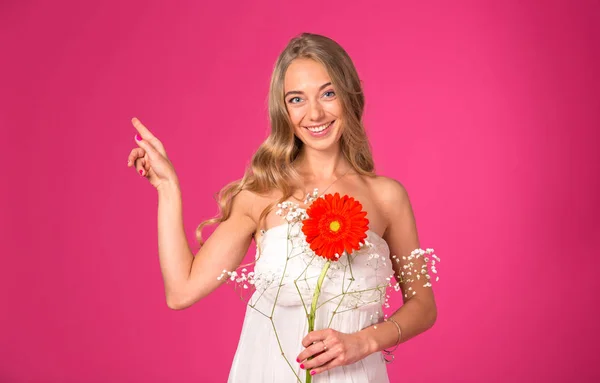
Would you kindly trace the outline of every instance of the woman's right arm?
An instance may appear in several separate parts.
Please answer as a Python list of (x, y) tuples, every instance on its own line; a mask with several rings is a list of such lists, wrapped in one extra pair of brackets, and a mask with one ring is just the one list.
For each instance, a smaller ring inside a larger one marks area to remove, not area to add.
[(134, 118), (131, 122), (138, 131), (135, 140), (139, 147), (132, 150), (128, 159), (128, 167), (134, 167), (137, 173), (146, 178), (158, 190), (158, 244), (160, 266), (163, 277), (167, 304), (171, 309), (182, 309), (188, 307), (214, 290), (227, 279), (217, 280), (224, 270), (235, 270), (243, 259), (249, 247), (256, 225), (251, 213), (254, 197), (250, 191), (242, 191), (233, 198), (230, 217), (220, 224), (194, 257), (187, 241), (183, 224), (181, 193), (177, 176), (163, 145), (138, 119)]
[(194, 257), (189, 247), (185, 234), (182, 216), (182, 203), (181, 192), (178, 184), (174, 182), (165, 182), (158, 187), (159, 202), (158, 211), (158, 241), (160, 265), (164, 281), (167, 304), (171, 309), (183, 309), (190, 306), (213, 291), (228, 278), (218, 279), (223, 270), (235, 270), (242, 261), (249, 248), (256, 225), (250, 214), (250, 209), (252, 201), (252, 194), (247, 191), (242, 191), (233, 198), (231, 216), (221, 223), (209, 237)]

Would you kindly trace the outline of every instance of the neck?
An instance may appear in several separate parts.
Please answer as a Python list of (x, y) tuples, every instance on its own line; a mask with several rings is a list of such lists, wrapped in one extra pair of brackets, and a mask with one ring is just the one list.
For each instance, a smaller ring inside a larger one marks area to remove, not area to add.
[(304, 146), (295, 161), (297, 171), (303, 176), (306, 181), (311, 182), (327, 181), (335, 179), (341, 176), (350, 169), (350, 165), (338, 148), (333, 149), (329, 151), (318, 151)]

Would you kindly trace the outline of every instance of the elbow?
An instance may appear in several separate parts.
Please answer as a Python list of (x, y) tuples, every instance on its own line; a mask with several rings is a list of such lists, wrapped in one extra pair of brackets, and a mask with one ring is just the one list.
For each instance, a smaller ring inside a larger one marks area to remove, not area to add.
[(182, 310), (187, 308), (191, 306), (188, 299), (187, 299), (183, 296), (180, 294), (171, 293), (167, 293), (166, 296), (166, 303), (169, 309), (176, 310)]
[(166, 302), (168, 307), (173, 310), (181, 310), (186, 309), (205, 297), (209, 293), (200, 286), (194, 286), (187, 283), (165, 289)]
[(170, 294), (166, 296), (166, 302), (168, 307), (173, 310), (182, 310), (187, 308), (191, 306), (201, 298), (196, 296), (195, 296)]
[(430, 329), (435, 323), (437, 319), (438, 312), (436, 302), (432, 299), (419, 299), (415, 301), (420, 306), (419, 311), (419, 315), (421, 318), (422, 327), (424, 331)]
[(182, 310), (188, 307), (189, 307), (180, 301), (171, 298), (171, 299), (167, 297), (166, 302), (169, 309), (174, 310)]
[(434, 307), (430, 315), (430, 329), (434, 325), (437, 319), (437, 308)]
[(434, 302), (429, 308), (427, 311), (427, 321), (429, 325), (428, 328), (432, 328), (435, 323), (437, 319), (437, 314), (438, 314), (436, 305)]

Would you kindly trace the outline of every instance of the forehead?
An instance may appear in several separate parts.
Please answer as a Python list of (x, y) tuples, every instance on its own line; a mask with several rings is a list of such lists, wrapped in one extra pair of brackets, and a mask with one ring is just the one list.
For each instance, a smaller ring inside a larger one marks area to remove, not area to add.
[(291, 90), (308, 91), (313, 88), (317, 89), (324, 84), (331, 81), (330, 77), (324, 65), (314, 60), (303, 58), (292, 60), (286, 72), (284, 82), (284, 91), (286, 92)]

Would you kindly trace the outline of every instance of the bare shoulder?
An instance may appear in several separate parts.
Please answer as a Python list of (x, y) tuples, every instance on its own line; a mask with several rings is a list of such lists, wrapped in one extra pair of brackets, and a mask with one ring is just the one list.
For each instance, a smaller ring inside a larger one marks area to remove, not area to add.
[(372, 190), (376, 191), (375, 194), (380, 204), (380, 208), (384, 211), (392, 211), (399, 208), (398, 207), (406, 205), (409, 201), (408, 192), (402, 183), (395, 179), (384, 176), (378, 175), (370, 179)]
[(242, 215), (254, 219), (253, 210), (253, 206), (256, 202), (257, 196), (254, 192), (247, 190), (243, 190), (238, 193), (232, 198), (231, 213), (237, 215)]
[(408, 193), (404, 185), (399, 181), (393, 178), (380, 175), (372, 177), (368, 177), (368, 180), (371, 198), (376, 202), (377, 208), (381, 215), (384, 221), (385, 232), (388, 232), (394, 223), (398, 221), (399, 217), (408, 217), (412, 216), (412, 208), (409, 199)]
[(279, 198), (278, 194), (274, 192), (270, 192), (265, 194), (261, 194), (256, 192), (245, 189), (239, 192), (235, 197), (233, 204), (238, 206), (238, 211), (251, 218), (257, 225), (264, 209), (277, 198)]

